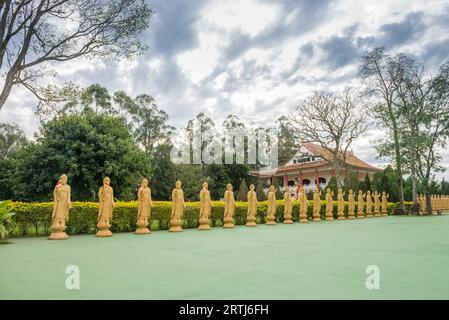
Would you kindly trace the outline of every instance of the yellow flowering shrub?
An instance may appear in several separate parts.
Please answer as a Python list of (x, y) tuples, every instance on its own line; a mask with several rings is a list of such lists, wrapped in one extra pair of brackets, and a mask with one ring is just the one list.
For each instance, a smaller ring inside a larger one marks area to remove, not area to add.
[[(46, 235), (50, 234), (51, 219), (53, 203), (49, 202), (30, 203), (20, 202), (12, 202), (12, 211), (17, 214), (13, 217), (17, 224), (17, 226), (12, 235)], [(96, 227), (98, 211), (98, 203), (88, 202), (72, 202), (66, 230), (68, 234), (91, 234), (96, 232)], [(111, 228), (112, 232), (130, 232), (136, 230), (137, 201), (124, 202), (118, 201), (114, 210)], [(154, 201), (150, 219), (150, 229), (155, 230), (165, 230), (169, 228), (169, 224), (172, 205), (171, 201)], [(186, 202), (183, 220), (183, 228), (197, 228), (200, 206), (199, 202)], [(213, 201), (210, 222), (212, 227), (217, 227), (223, 225), (224, 201)], [(237, 202), (234, 217), (236, 226), (246, 224), (247, 202)], [(257, 223), (264, 223), (267, 209), (267, 202), (263, 201), (259, 203), (257, 215)], [(284, 208), (282, 200), (277, 200), (276, 222), (282, 222)], [(293, 210), (293, 221), (299, 221), (299, 206), (298, 201), (294, 201)], [(309, 200), (308, 214), (310, 220), (312, 216), (313, 201)], [(326, 201), (322, 200), (321, 216), (324, 220)], [(392, 214), (395, 207), (395, 203), (388, 203), (388, 213)], [(334, 218), (337, 214), (337, 202), (334, 200)], [(344, 208), (347, 215), (347, 201)]]

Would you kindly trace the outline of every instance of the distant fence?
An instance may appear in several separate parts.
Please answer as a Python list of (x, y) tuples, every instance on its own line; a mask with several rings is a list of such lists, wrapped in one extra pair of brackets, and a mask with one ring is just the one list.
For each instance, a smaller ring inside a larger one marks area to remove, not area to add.
[[(431, 201), (432, 213), (435, 214), (445, 211), (449, 211), (449, 195), (431, 195), (430, 197)], [(427, 204), (425, 195), (419, 195), (420, 211), (420, 213), (425, 213), (426, 211)]]

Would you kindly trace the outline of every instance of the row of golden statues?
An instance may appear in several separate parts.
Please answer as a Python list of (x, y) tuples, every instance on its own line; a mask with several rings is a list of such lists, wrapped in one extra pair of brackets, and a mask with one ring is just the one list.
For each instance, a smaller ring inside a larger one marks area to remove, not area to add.
[[(449, 196), (447, 195), (430, 195), (431, 204), (432, 212), (433, 214), (437, 214), (439, 212), (449, 210)], [(420, 207), (420, 213), (426, 213), (426, 207), (427, 203), (425, 195), (421, 194), (420, 194), (418, 198), (419, 199)]]
[[(345, 193), (339, 188), (337, 196), (337, 220), (364, 218), (364, 208), (367, 218), (373, 217), (387, 216), (388, 196), (385, 191), (380, 194), (376, 191), (372, 194), (369, 190), (365, 195), (359, 190), (356, 200), (352, 189), (348, 194), (348, 206), (347, 219), (345, 215)], [(65, 232), (71, 205), (70, 198), (71, 189), (67, 183), (69, 178), (63, 173), (54, 190), (54, 203), (51, 222), (52, 232), (49, 239), (56, 240), (69, 238)], [(97, 222), (97, 237), (111, 237), (113, 233), (109, 230), (113, 215), (113, 209), (115, 205), (112, 186), (110, 188), (110, 180), (107, 176), (99, 190), (99, 208)], [(134, 234), (147, 234), (151, 232), (148, 228), (149, 219), (153, 205), (147, 179), (143, 179), (138, 192), (137, 228)], [(182, 218), (186, 206), (181, 181), (177, 181), (172, 192), (172, 207), (169, 232), (182, 232)], [(210, 230), (209, 219), (211, 215), (212, 203), (207, 182), (203, 182), (200, 194), (199, 230)], [(231, 228), (235, 227), (233, 219), (236, 204), (232, 185), (228, 183), (223, 199), (225, 203), (223, 228)], [(251, 184), (247, 196), (247, 219), (246, 226), (251, 227), (256, 226), (256, 218), (258, 203), (254, 184)], [(277, 203), (275, 186), (271, 185), (268, 194), (268, 206), (266, 224), (271, 225), (276, 225), (275, 218)], [(284, 218), (283, 223), (288, 224), (293, 223), (292, 214), (294, 199), (288, 186), (284, 193)], [(308, 201), (305, 188), (302, 186), (299, 198), (299, 223), (307, 223)], [(321, 192), (317, 189), (313, 195), (313, 209), (312, 222), (321, 222)], [(329, 221), (334, 219), (334, 193), (328, 188), (325, 196), (326, 202), (326, 209), (325, 220)], [(355, 210), (357, 202), (357, 213)]]

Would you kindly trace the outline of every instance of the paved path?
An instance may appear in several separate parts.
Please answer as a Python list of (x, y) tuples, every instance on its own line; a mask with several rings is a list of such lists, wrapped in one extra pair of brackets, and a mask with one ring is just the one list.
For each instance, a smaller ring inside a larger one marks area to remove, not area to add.
[[(42, 237), (36, 238), (12, 239), (13, 244), (0, 245), (0, 299), (261, 299), (419, 299), (449, 299), (449, 215), (426, 217), (383, 217), (359, 220), (271, 226), (261, 225), (255, 228), (238, 227), (233, 230), (218, 228), (208, 231), (189, 230), (176, 234), (158, 230), (147, 236), (138, 236), (131, 233), (114, 234), (113, 238), (96, 238), (92, 235), (73, 236), (67, 241), (49, 241)], [(76, 265), (80, 267), (81, 290), (67, 290), (65, 286), (66, 275), (65, 270), (68, 265)], [(365, 288), (366, 268), (370, 265), (377, 265), (380, 269), (380, 290), (369, 290)]]

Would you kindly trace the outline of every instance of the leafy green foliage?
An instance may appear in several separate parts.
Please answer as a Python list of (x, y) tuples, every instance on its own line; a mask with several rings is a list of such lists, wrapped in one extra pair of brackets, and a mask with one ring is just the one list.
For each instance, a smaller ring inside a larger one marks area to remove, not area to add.
[(287, 116), (282, 116), (277, 119), (276, 123), (278, 126), (279, 131), (278, 142), (278, 161), (279, 165), (284, 165), (288, 161), (295, 155), (298, 150), (298, 146), (299, 144), (300, 138), (296, 131), (293, 127), (290, 120)]
[(239, 187), (237, 199), (239, 201), (247, 201), (247, 195), (249, 190), (246, 184), (246, 180), (244, 179), (243, 178)]
[(1, 201), (0, 204), (0, 241), (5, 242), (6, 242), (10, 233), (14, 228), (16, 224), (14, 220), (12, 220), (12, 217), (16, 214), (13, 212), (11, 212), (11, 204), (13, 204), (9, 201)]
[(338, 188), (336, 179), (333, 175), (329, 180), (327, 185), (325, 189), (327, 190), (328, 188), (335, 193), (333, 194), (336, 195), (338, 194)]
[(26, 144), (27, 140), (24, 133), (17, 125), (13, 125), (5, 123), (0, 123), (0, 160), (4, 159), (13, 152)]
[(13, 170), (8, 175), (13, 198), (27, 201), (44, 200), (50, 200), (55, 183), (62, 173), (67, 173), (72, 190), (72, 198), (76, 200), (94, 199), (104, 176), (109, 176), (115, 192), (115, 196), (121, 199), (134, 199), (134, 186), (143, 178), (150, 175), (150, 162), (147, 156), (134, 145), (132, 138), (123, 119), (86, 111), (79, 115), (62, 116), (47, 123), (42, 127), (36, 143), (25, 147), (14, 154), (13, 159)]
[(175, 166), (175, 174), (172, 179), (173, 179), (173, 183), (170, 185), (172, 186), (169, 195), (171, 198), (171, 191), (175, 186), (176, 179), (182, 181), (182, 187), (186, 201), (194, 201), (199, 199), (199, 194), (202, 187), (202, 183), (208, 179), (203, 176), (201, 165), (183, 164), (179, 164)]
[(264, 191), (263, 183), (261, 179), (257, 182), (255, 190), (258, 201), (262, 201), (267, 200), (267, 195)]

